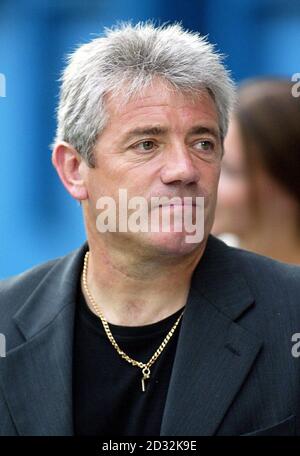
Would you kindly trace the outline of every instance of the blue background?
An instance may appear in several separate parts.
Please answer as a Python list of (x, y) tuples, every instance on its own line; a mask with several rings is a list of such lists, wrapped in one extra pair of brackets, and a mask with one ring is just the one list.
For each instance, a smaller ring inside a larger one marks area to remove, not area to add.
[(110, 26), (117, 20), (137, 20), (155, 19), (161, 23), (174, 20), (181, 21), (184, 27), (207, 35), (219, 50), (227, 55), (226, 63), (237, 83), (245, 78), (260, 75), (278, 75), (290, 77), (300, 71), (300, 0), (191, 0), (177, 1), (171, 0), (77, 0), (0, 0), (0, 72), (6, 77), (6, 97), (0, 97), (0, 183), (1, 187), (0, 210), (1, 217), (0, 232), (0, 278), (15, 274), (43, 261), (65, 254), (80, 245), (85, 238), (81, 209), (64, 189), (51, 163), (49, 145), (53, 139), (55, 128), (55, 111), (58, 93), (58, 78), (63, 65), (64, 54), (69, 52), (79, 43), (85, 42), (102, 31), (103, 26)]

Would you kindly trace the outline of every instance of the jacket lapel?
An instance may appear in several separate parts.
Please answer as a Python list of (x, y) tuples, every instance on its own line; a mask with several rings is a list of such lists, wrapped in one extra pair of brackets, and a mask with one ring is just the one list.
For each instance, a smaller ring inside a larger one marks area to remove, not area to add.
[(235, 320), (250, 307), (254, 304), (250, 291), (238, 267), (234, 265), (233, 251), (220, 241), (210, 236), (205, 252), (194, 273), (180, 332), (161, 428), (160, 435), (214, 435), (224, 416), (250, 370), (262, 345), (255, 335), (241, 327)]
[(83, 255), (87, 248), (87, 243), (82, 248), (64, 258), (56, 263), (22, 307), (13, 318), (25, 340), (24, 343), (9, 351), (0, 364), (0, 372), (1, 386), (19, 435), (73, 435), (72, 398), (72, 373), (74, 314), (76, 298), (76, 289), (82, 264)]

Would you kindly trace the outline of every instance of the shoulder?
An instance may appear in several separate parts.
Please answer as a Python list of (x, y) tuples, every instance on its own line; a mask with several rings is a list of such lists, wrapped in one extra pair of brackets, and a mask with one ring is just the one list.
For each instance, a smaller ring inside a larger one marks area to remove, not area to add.
[(3, 296), (11, 294), (22, 293), (26, 292), (28, 289), (28, 292), (36, 287), (43, 278), (51, 269), (62, 257), (58, 257), (33, 267), (19, 274), (0, 280), (0, 294)]
[(9, 321), (21, 306), (44, 279), (54, 266), (59, 262), (62, 257), (58, 257), (31, 268), (17, 275), (15, 275), (0, 281), (0, 318), (1, 326), (5, 326), (5, 321)]
[(237, 265), (247, 276), (249, 280), (253, 279), (260, 284), (266, 286), (266, 284), (276, 287), (283, 284), (292, 284), (300, 290), (300, 266), (281, 262), (268, 257), (235, 247), (228, 247), (229, 250)]
[(233, 271), (232, 280), (238, 275), (242, 275), (252, 295), (255, 299), (257, 303), (264, 304), (260, 307), (265, 312), (278, 313), (283, 311), (292, 318), (292, 314), (300, 320), (300, 308), (299, 304), (300, 288), (300, 266), (281, 262), (262, 255), (258, 254), (235, 247), (230, 247), (226, 245), (225, 248), (231, 264), (231, 270)]
[(21, 342), (20, 335), (19, 324), (15, 324), (21, 319), (24, 323), (25, 319), (27, 326), (39, 325), (43, 322), (46, 323), (55, 317), (64, 307), (67, 302), (71, 301), (71, 296), (75, 295), (78, 281), (78, 277), (82, 267), (83, 257), (88, 246), (86, 242), (80, 247), (67, 254), (45, 262), (25, 271), (22, 273), (0, 281), (0, 333), (7, 334), (11, 348)]
[[(281, 262), (262, 255), (247, 251), (237, 247), (230, 246), (214, 236), (210, 236), (207, 245), (207, 249), (205, 265), (211, 270), (210, 276), (214, 275), (214, 281), (217, 275), (222, 277), (218, 279), (218, 283), (225, 285), (225, 281), (231, 283), (231, 288), (238, 288), (242, 281), (256, 299), (261, 298), (269, 303), (273, 301), (292, 301), (294, 306), (296, 301), (300, 310), (298, 301), (300, 293), (300, 266)], [(213, 280), (211, 286), (215, 283)]]
[(276, 277), (298, 283), (300, 276), (300, 265), (290, 264), (281, 262), (266, 256), (262, 255), (234, 246), (227, 245), (224, 241), (214, 236), (210, 235), (207, 246), (212, 252), (217, 251), (218, 253), (215, 257), (222, 258), (226, 263), (230, 262), (232, 266), (241, 270), (250, 277), (256, 277), (261, 274), (263, 274), (262, 278), (267, 277), (272, 278)]

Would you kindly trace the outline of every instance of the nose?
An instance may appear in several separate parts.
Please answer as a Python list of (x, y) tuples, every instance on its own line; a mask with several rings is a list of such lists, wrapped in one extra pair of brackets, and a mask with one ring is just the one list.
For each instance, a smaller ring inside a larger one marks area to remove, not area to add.
[(170, 150), (165, 151), (164, 164), (161, 170), (161, 179), (164, 184), (178, 183), (185, 184), (185, 185), (198, 182), (200, 178), (199, 170), (185, 144), (178, 144), (170, 146)]

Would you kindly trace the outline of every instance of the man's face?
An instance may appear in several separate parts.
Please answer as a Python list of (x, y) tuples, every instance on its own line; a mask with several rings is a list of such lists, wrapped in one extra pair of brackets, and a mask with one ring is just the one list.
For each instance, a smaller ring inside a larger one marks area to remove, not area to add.
[[(96, 219), (99, 212), (96, 208), (97, 200), (104, 196), (112, 197), (118, 206), (119, 196), (119, 189), (126, 189), (128, 199), (138, 196), (144, 197), (149, 202), (149, 212), (166, 210), (161, 207), (150, 208), (151, 197), (193, 197), (193, 202), (199, 197), (204, 197), (205, 210), (204, 214), (205, 240), (210, 230), (213, 222), (222, 151), (217, 113), (215, 105), (209, 94), (205, 90), (193, 100), (185, 95), (167, 89), (163, 82), (157, 81), (139, 96), (125, 104), (120, 104), (116, 99), (108, 97), (106, 107), (109, 117), (107, 125), (97, 141), (94, 151), (96, 167), (87, 169), (85, 180), (88, 192), (88, 199), (85, 205), (85, 215), (88, 229), (96, 233)], [(119, 232), (95, 234), (99, 236), (106, 236), (106, 242), (111, 242), (123, 248), (137, 249), (158, 254), (182, 255), (194, 251), (199, 244), (186, 242), (186, 233), (184, 229), (180, 232)], [(175, 211), (180, 209), (176, 206), (167, 210)], [(195, 212), (195, 207), (185, 208)]]

